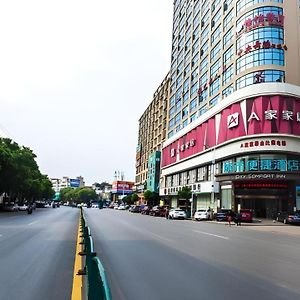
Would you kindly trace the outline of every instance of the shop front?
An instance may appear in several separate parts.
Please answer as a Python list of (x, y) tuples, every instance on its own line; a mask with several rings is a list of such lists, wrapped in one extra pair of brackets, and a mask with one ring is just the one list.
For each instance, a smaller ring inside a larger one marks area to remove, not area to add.
[(297, 205), (296, 198), (296, 192), (299, 181), (300, 175), (298, 172), (295, 174), (263, 173), (249, 173), (245, 172), (244, 174), (238, 174), (226, 176), (222, 175), (218, 176), (221, 186), (221, 208), (231, 209), (237, 211), (244, 209), (251, 210), (255, 218), (263, 218), (274, 219), (277, 213), (281, 211), (291, 212), (300, 209)]

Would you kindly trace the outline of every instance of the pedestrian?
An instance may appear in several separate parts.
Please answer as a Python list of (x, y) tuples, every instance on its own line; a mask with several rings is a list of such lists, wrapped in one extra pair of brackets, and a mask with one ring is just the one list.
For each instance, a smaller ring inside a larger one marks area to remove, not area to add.
[(236, 216), (236, 224), (237, 226), (241, 226), (241, 223), (242, 217), (240, 212), (238, 212)]
[(165, 209), (165, 218), (168, 219), (169, 219), (169, 210), (167, 206)]
[(231, 228), (232, 216), (232, 211), (229, 211), (227, 215), (227, 218), (228, 224)]

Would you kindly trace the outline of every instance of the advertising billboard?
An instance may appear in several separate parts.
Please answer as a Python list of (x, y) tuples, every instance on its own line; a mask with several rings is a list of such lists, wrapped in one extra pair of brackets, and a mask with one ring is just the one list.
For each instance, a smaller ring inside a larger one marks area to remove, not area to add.
[(78, 179), (70, 179), (70, 187), (78, 188), (80, 185), (80, 180)]
[(122, 181), (114, 181), (112, 184), (112, 193), (117, 194), (132, 194), (133, 190), (134, 182)]

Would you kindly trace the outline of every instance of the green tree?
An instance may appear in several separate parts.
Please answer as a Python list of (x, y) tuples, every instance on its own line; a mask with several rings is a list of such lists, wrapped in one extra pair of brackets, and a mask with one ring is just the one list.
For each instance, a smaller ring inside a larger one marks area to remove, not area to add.
[(160, 200), (158, 193), (152, 192), (150, 190), (146, 190), (144, 193), (144, 197), (147, 202), (148, 205), (150, 206), (154, 206), (159, 204), (159, 198)]
[(36, 156), (30, 148), (26, 147), (21, 147), (10, 139), (4, 138), (0, 138), (0, 193), (3, 193), (8, 196), (19, 201), (27, 200), (32, 201), (44, 197), (50, 196), (54, 193), (51, 182), (46, 175), (42, 175), (39, 170), (39, 168), (35, 160)]
[(181, 199), (185, 199), (185, 204), (186, 212), (189, 213), (189, 212), (188, 208), (190, 204), (190, 200), (192, 196), (191, 188), (187, 186), (185, 186), (179, 191), (178, 192), (178, 198)]
[(135, 193), (131, 195), (132, 204), (137, 203), (135, 202), (139, 201), (139, 196)]
[(132, 200), (132, 195), (127, 195), (121, 200), (128, 205), (131, 205), (133, 203)]
[(95, 191), (94, 190), (90, 188), (84, 188), (86, 187), (78, 189), (78, 200), (87, 204), (92, 200), (96, 200), (97, 199), (97, 195)]

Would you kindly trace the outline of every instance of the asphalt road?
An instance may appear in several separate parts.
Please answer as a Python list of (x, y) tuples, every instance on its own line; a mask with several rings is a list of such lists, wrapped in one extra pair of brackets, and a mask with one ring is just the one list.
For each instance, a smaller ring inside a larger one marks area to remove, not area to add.
[[(253, 227), (231, 227), (221, 224), (176, 220), (170, 220), (108, 209), (84, 209), (85, 215), (92, 232), (95, 248), (106, 270), (112, 293), (113, 300), (161, 300), (194, 299), (205, 300), (220, 299), (224, 300), (241, 299), (262, 300), (300, 299), (300, 242), (299, 235), (291, 235), (281, 231), (257, 230)], [(285, 226), (285, 230), (289, 231), (289, 226)]]
[(71, 298), (77, 229), (79, 217), (79, 210), (75, 208), (60, 207), (55, 209), (51, 208), (36, 209), (30, 216), (26, 212), (10, 213), (0, 213), (0, 300), (63, 300)]

